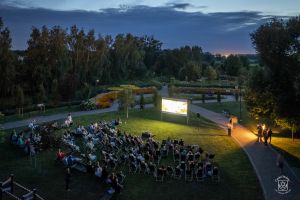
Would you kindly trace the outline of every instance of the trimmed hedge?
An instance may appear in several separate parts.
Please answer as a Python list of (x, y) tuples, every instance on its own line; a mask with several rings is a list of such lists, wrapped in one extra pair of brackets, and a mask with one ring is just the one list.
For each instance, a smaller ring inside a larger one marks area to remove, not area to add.
[(219, 93), (223, 95), (230, 95), (234, 94), (239, 93), (239, 91), (238, 89), (234, 89), (216, 88), (208, 88), (190, 87), (177, 87), (176, 89), (175, 87), (175, 92), (178, 93), (196, 94), (217, 94)]

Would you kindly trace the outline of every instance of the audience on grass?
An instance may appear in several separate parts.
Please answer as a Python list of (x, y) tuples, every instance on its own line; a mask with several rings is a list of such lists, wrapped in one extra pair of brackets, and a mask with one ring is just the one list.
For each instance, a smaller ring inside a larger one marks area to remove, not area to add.
[[(110, 185), (110, 193), (119, 193), (123, 187), (125, 176), (122, 172), (117, 172), (116, 169), (127, 167), (130, 173), (144, 173), (159, 177), (163, 180), (163, 177), (175, 177), (180, 178), (189, 176), (191, 181), (195, 176), (195, 179), (200, 177), (212, 177), (218, 175), (218, 169), (213, 161), (214, 154), (209, 154), (196, 145), (185, 145), (184, 139), (174, 140), (168, 139), (159, 142), (150, 137), (143, 139), (139, 136), (135, 136), (125, 132), (122, 133), (117, 127), (121, 123), (121, 119), (114, 120), (110, 122), (104, 121), (93, 123), (85, 127), (79, 126), (73, 130), (69, 128), (72, 123), (72, 118), (69, 114), (66, 120), (68, 125), (64, 130), (63, 135), (61, 140), (68, 153), (65, 153), (59, 149), (56, 155), (56, 160), (63, 163), (66, 168), (66, 191), (69, 187), (71, 174), (70, 170), (75, 170), (88, 173), (98, 178), (103, 182)], [(32, 144), (41, 142), (41, 137), (38, 132), (32, 132), (29, 138), (24, 138), (23, 132), (18, 134), (14, 131), (11, 137), (11, 141), (17, 145), (25, 147), (28, 152), (32, 152)], [(175, 164), (166, 166), (160, 164), (161, 160), (170, 156), (173, 158)]]

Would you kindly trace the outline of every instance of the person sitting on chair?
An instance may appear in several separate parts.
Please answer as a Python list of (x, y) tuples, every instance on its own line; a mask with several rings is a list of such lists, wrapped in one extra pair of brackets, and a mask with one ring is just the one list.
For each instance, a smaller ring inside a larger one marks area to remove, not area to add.
[(62, 161), (63, 160), (65, 156), (64, 152), (61, 151), (61, 149), (58, 149), (58, 151), (56, 155), (56, 160), (58, 161)]
[(95, 169), (95, 176), (101, 178), (102, 174), (102, 169), (99, 163), (98, 161)]
[(24, 146), (23, 132), (21, 132), (18, 137), (17, 141), (17, 145), (21, 148), (25, 147)]
[(178, 144), (181, 146), (184, 146), (184, 142), (181, 138)]
[(38, 127), (39, 126), (35, 124), (36, 122), (36, 120), (32, 120), (29, 124), (28, 126), (32, 131)]
[(66, 127), (70, 127), (73, 123), (71, 114), (69, 113), (66, 120), (65, 119), (65, 123)]
[(13, 144), (17, 144), (18, 137), (16, 132), (14, 129), (13, 132), (11, 136), (11, 143)]

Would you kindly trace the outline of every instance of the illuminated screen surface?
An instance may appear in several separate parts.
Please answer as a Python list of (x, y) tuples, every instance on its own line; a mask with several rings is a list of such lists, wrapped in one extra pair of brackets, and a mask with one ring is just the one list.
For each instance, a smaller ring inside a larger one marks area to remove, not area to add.
[(162, 112), (173, 113), (171, 114), (185, 115), (186, 117), (188, 108), (188, 104), (187, 100), (170, 99), (162, 98)]

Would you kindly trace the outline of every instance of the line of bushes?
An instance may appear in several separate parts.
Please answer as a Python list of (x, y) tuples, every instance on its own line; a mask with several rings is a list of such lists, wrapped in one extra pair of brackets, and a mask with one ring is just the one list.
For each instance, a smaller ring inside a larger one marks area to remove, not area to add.
[(203, 94), (201, 93), (208, 94), (219, 94), (217, 93), (224, 95), (230, 95), (234, 94), (239, 93), (239, 90), (237, 89), (215, 88), (208, 88), (190, 87), (177, 87), (173, 90), (175, 90), (175, 93), (179, 93), (194, 94)]

